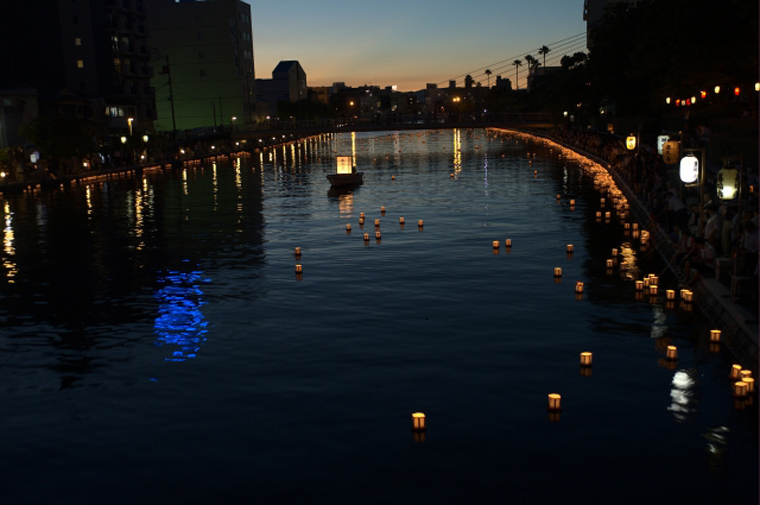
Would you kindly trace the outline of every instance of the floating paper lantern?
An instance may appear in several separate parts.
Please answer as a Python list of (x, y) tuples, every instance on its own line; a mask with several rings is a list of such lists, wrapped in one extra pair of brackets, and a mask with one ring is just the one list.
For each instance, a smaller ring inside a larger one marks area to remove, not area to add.
[(509, 248), (512, 246), (511, 239), (506, 239), (505, 241), (505, 245), (508, 249)]
[(412, 419), (413, 423), (412, 428), (413, 431), (426, 431), (426, 417), (424, 413), (420, 412), (416, 412), (412, 414)]
[(671, 345), (667, 346), (666, 354), (666, 358), (669, 360), (677, 360), (677, 347), (675, 346)]
[(381, 214), (384, 214), (386, 211), (385, 207), (383, 206), (381, 206), (380, 209)]
[(658, 286), (655, 284), (650, 284), (649, 288), (649, 292), (650, 296), (656, 296), (658, 293)]
[(380, 227), (380, 219), (375, 219), (374, 223), (375, 225), (375, 227)]
[(602, 215), (601, 211), (597, 211), (596, 213), (596, 217), (597, 219), (601, 219), (601, 213)]
[(561, 200), (561, 195), (559, 194), (557, 194), (556, 197), (557, 200)]
[(748, 392), (748, 384), (741, 380), (734, 383), (732, 388), (733, 390), (733, 396), (737, 398), (743, 398), (747, 396)]
[(575, 206), (575, 200), (573, 199), (571, 199), (570, 202), (569, 201), (571, 207)]
[(363, 238), (365, 242), (368, 242), (369, 240), (369, 235), (368, 233), (364, 233)]
[(405, 222), (405, 220), (403, 216), (401, 217), (399, 217), (399, 224), (402, 224), (402, 226)]
[(582, 294), (583, 292), (584, 287), (584, 283), (580, 281), (577, 281), (576, 284), (575, 289), (575, 293), (578, 294)]
[(730, 372), (729, 377), (732, 380), (740, 380), (741, 378), (741, 370), (742, 370), (741, 366), (737, 364), (733, 364)]
[(418, 227), (421, 228), (422, 228), (424, 224), (422, 219), (421, 219), (419, 220), (418, 221)]
[(580, 365), (584, 367), (588, 367), (592, 366), (593, 357), (593, 353), (589, 352), (581, 352), (580, 355)]
[(635, 283), (635, 287), (636, 291), (643, 291), (644, 287), (644, 281), (642, 280), (636, 280)]
[(752, 371), (748, 369), (742, 369), (740, 372), (740, 376), (741, 380), (745, 380), (752, 377)]
[(567, 253), (568, 253), (572, 254), (573, 252), (574, 247), (573, 244), (568, 244), (566, 249)]
[(303, 269), (301, 264), (296, 264), (295, 267), (295, 272), (299, 274), (302, 273)]
[(613, 248), (611, 252), (611, 254), (613, 257), (617, 257), (618, 255), (618, 250), (617, 248)]
[(715, 343), (720, 342), (721, 338), (721, 330), (717, 329), (714, 329), (710, 330), (710, 341)]
[(300, 257), (301, 255), (301, 248), (299, 247), (295, 247), (294, 252), (294, 253), (296, 257)]
[(747, 393), (752, 395), (755, 391), (755, 382), (754, 378), (751, 377), (747, 377), (741, 380), (747, 384)]
[(492, 243), (493, 250), (494, 249), (499, 249), (500, 244), (499, 241), (495, 240)]
[(688, 303), (691, 303), (693, 300), (693, 292), (689, 290), (684, 290), (683, 295), (683, 300)]
[(350, 232), (352, 228), (350, 223), (348, 224), (346, 224), (346, 231), (349, 232)]
[(376, 231), (375, 234), (375, 238), (378, 240), (382, 239), (381, 238), (381, 233), (380, 231)]
[(548, 394), (548, 409), (551, 411), (557, 411), (561, 410), (561, 395), (556, 393)]
[(606, 267), (609, 269), (613, 268), (614, 264), (613, 260), (611, 259), (607, 259), (606, 262)]
[(667, 290), (666, 291), (666, 300), (670, 301), (674, 301), (675, 299), (675, 291), (671, 289)]
[(366, 213), (362, 212), (360, 214), (360, 219), (364, 219), (365, 218), (365, 214)]
[(562, 275), (562, 271), (561, 267), (555, 267), (554, 270), (554, 276), (557, 277), (561, 277)]

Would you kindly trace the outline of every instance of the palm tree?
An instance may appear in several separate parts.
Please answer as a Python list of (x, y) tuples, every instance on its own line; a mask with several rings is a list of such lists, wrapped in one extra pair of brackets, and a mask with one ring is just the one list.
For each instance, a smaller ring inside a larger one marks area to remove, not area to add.
[(518, 90), (519, 88), (519, 66), (523, 65), (522, 64), (522, 61), (518, 59), (513, 61), (513, 65), (515, 66), (516, 70), (516, 74), (515, 85)]
[(487, 74), (488, 82), (488, 87), (490, 90), (490, 76), (492, 73), (493, 72), (489, 69), (486, 69), (485, 72), (486, 76)]
[(544, 68), (546, 66), (545, 62), (546, 54), (552, 50), (548, 47), (544, 45), (538, 51), (539, 55), (543, 55), (543, 64)]
[(529, 66), (527, 67), (532, 68), (536, 66), (538, 62), (532, 55), (529, 54), (525, 56), (526, 63), (527, 62)]

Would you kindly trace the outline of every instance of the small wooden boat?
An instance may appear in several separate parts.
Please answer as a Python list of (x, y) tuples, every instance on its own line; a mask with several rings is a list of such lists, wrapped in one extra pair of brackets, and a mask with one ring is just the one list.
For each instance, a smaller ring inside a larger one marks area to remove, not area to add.
[(338, 187), (358, 185), (363, 184), (363, 172), (356, 172), (355, 168), (352, 163), (352, 158), (348, 156), (342, 156), (337, 158), (337, 169), (336, 173), (327, 175), (328, 180), (333, 187)]

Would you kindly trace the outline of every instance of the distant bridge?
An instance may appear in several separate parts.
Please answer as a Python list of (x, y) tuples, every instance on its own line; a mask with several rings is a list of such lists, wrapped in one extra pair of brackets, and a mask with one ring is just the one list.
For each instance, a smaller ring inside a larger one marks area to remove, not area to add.
[(235, 140), (247, 139), (259, 139), (270, 141), (292, 135), (300, 137), (325, 133), (360, 132), (439, 129), (500, 127), (505, 128), (549, 128), (554, 126), (549, 114), (539, 113), (499, 113), (501, 114), (416, 116), (389, 118), (378, 118), (373, 120), (357, 119), (301, 120), (282, 121), (269, 120), (254, 124), (232, 126), (231, 138)]

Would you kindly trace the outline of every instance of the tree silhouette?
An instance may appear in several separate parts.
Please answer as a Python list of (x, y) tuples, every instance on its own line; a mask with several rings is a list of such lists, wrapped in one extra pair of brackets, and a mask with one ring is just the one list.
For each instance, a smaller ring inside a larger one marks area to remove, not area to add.
[(519, 88), (519, 66), (523, 65), (522, 64), (522, 61), (518, 59), (513, 61), (513, 65), (515, 66), (516, 72), (515, 85), (518, 90)]
[(546, 55), (551, 49), (545, 45), (543, 45), (538, 51), (539, 55), (543, 55), (543, 65), (545, 68), (546, 64), (545, 62), (546, 56)]
[(489, 69), (487, 69), (486, 68), (485, 73), (488, 79), (488, 85), (487, 85), (490, 90), (490, 77), (492, 73), (493, 72)]

